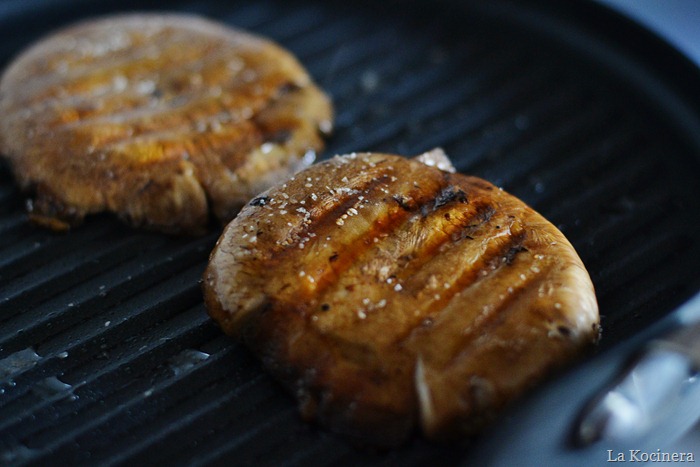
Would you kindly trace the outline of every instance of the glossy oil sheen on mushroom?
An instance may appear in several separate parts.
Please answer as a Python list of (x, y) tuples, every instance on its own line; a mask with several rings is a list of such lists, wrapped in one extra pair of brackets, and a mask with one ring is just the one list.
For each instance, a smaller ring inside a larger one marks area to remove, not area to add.
[(554, 226), (521, 201), (481, 179), (456, 173), (442, 151), (436, 150), (411, 160), (388, 154), (350, 154), (318, 164), (254, 198), (228, 226), (213, 251), (204, 278), (205, 300), (211, 315), (226, 332), (244, 341), (262, 360), (266, 367), (297, 396), (303, 416), (337, 431), (378, 444), (397, 444), (418, 428), (431, 439), (452, 439), (478, 431), (511, 401), (553, 369), (570, 361), (597, 339), (599, 317), (593, 287), (588, 274), (571, 244)]
[(197, 233), (204, 231), (211, 216), (227, 222), (252, 196), (311, 163), (323, 144), (321, 134), (331, 130), (332, 112), (329, 100), (290, 53), (268, 40), (194, 16), (167, 14), (126, 14), (85, 21), (47, 36), (20, 54), (7, 68), (0, 82), (0, 151), (6, 156), (21, 187), (35, 195), (29, 207), (32, 219), (55, 229), (64, 229), (81, 222), (85, 215), (105, 211), (114, 212), (133, 224), (170, 232)]

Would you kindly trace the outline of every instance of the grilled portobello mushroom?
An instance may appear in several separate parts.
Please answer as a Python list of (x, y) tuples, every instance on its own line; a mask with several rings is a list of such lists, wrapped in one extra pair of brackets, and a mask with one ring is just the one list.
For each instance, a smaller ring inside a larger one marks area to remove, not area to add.
[(268, 40), (195, 16), (175, 14), (126, 14), (85, 21), (52, 34), (25, 50), (7, 67), (0, 81), (0, 151), (8, 160), (20, 186), (35, 196), (28, 206), (32, 220), (60, 231), (80, 223), (86, 215), (106, 211), (115, 213), (132, 224), (168, 232), (194, 234), (206, 231), (211, 216), (227, 223), (251, 197), (313, 162), (315, 153), (323, 148), (322, 134), (331, 131), (332, 111), (329, 99), (314, 83), (298, 61), (288, 52)]
[(244, 342), (297, 398), (302, 415), (331, 429), (379, 445), (394, 445), (406, 440), (417, 427), (431, 440), (449, 440), (473, 434), (492, 420), (505, 406), (555, 368), (568, 363), (598, 339), (599, 315), (593, 287), (584, 265), (564, 235), (538, 213), (513, 196), (479, 178), (458, 174), (439, 149), (412, 159), (377, 153), (341, 155), (313, 166), (254, 198), (226, 228), (212, 254), (202, 282), (209, 315), (229, 334)]

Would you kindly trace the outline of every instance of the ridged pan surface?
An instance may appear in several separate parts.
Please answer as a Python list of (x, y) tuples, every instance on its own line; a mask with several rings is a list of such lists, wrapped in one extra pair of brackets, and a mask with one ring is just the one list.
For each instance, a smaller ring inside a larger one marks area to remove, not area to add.
[[(0, 62), (4, 65), (33, 39), (77, 19), (129, 9), (165, 9), (195, 13), (270, 37), (293, 52), (332, 98), (337, 111), (336, 128), (323, 157), (359, 150), (415, 155), (440, 145), (461, 172), (482, 177), (518, 196), (558, 226), (577, 249), (594, 280), (602, 317), (601, 352), (663, 317), (700, 286), (700, 183), (700, 151), (684, 129), (677, 129), (659, 102), (626, 81), (624, 71), (611, 69), (595, 56), (515, 26), (472, 7), (412, 2), (375, 4), (262, 0), (234, 2), (188, 1), (156, 4), (37, 0), (0, 5), (0, 23), (8, 38), (0, 46)], [(60, 235), (30, 225), (24, 211), (24, 195), (17, 190), (6, 165), (0, 165), (0, 464), (187, 465), (235, 464), (242, 465), (415, 465), (457, 463), (469, 450), (469, 445), (448, 447), (417, 440), (402, 448), (380, 453), (365, 451), (300, 420), (293, 399), (265, 373), (250, 352), (222, 333), (206, 314), (199, 281), (219, 231), (204, 237), (182, 238), (130, 229), (109, 216), (89, 217), (83, 226)]]

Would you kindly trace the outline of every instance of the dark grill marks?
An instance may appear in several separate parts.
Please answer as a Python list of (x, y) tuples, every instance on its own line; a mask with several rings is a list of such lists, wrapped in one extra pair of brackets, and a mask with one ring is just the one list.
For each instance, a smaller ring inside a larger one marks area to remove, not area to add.
[(528, 251), (527, 250), (524, 246), (520, 245), (515, 245), (517, 246), (512, 247), (507, 251), (503, 257), (503, 261), (508, 265), (512, 264), (517, 254), (524, 251)]
[(435, 199), (433, 210), (437, 210), (436, 209), (453, 202), (464, 203), (469, 203), (468, 199), (465, 193), (461, 188), (451, 185), (442, 190), (442, 191)]
[[(456, 262), (457, 266), (463, 268), (444, 273), (444, 265), (448, 264), (444, 258), (451, 256), (462, 258), (469, 255), (464, 251), (466, 243), (449, 243), (451, 248), (441, 251), (439, 255), (430, 256), (430, 260), (421, 265), (422, 273), (418, 268), (412, 269), (410, 273), (406, 275), (409, 279), (405, 287), (410, 290), (415, 290), (415, 294), (424, 296), (426, 302), (420, 316), (420, 320), (415, 322), (413, 328), (398, 336), (396, 341), (398, 345), (403, 345), (406, 340), (418, 330), (422, 333), (430, 334), (432, 323), (441, 313), (445, 313), (450, 303), (455, 296), (466, 293), (470, 288), (477, 286), (482, 282), (500, 274), (506, 268), (512, 267), (506, 258), (511, 251), (521, 249), (526, 236), (523, 230), (513, 233), (509, 232), (504, 236), (492, 238), (487, 248), (479, 255), (477, 259), (468, 264), (463, 261)], [(498, 297), (502, 303), (509, 298), (508, 290), (503, 289), (500, 294), (503, 298)], [(430, 268), (429, 262), (443, 264), (443, 268)], [(472, 303), (470, 309), (479, 310), (478, 303)], [(482, 237), (489, 237), (491, 232), (481, 232)], [(464, 311), (456, 312), (452, 310), (454, 315), (464, 315)], [(440, 279), (430, 280), (442, 273)], [(428, 309), (434, 310), (428, 313)], [(475, 240), (466, 240), (470, 242)]]
[(410, 203), (409, 205), (409, 200), (400, 195), (394, 195), (390, 198), (397, 203), (399, 207), (405, 211), (410, 212), (414, 209), (413, 208)]
[[(478, 275), (481, 270), (490, 272), (510, 263), (518, 252), (523, 250), (524, 232), (513, 225), (512, 215), (498, 215), (495, 206), (482, 198), (492, 187), (484, 184), (454, 185), (450, 175), (445, 175), (440, 185), (420, 199), (401, 191), (385, 199), (389, 220), (382, 222), (387, 228), (377, 242), (366, 240), (375, 237), (376, 231), (370, 231), (333, 252), (327, 259), (327, 274), (315, 276), (316, 287), (307, 291), (309, 297), (317, 297), (319, 312), (324, 313), (334, 310), (328, 303), (340, 294), (343, 287), (352, 287), (352, 278), (370, 274), (376, 275), (377, 285), (395, 292), (402, 290), (409, 297), (423, 297), (438, 310), (450, 301), (452, 297), (466, 287), (468, 281), (477, 282), (482, 276)], [(447, 257), (461, 258), (482, 239), (493, 235), (497, 239), (467, 271), (460, 272), (461, 259), (446, 276), (443, 264)], [(403, 335), (408, 335), (415, 326), (421, 326), (426, 317), (417, 315), (411, 328)], [(356, 298), (360, 311), (367, 299), (347, 297), (345, 305)], [(429, 290), (432, 282), (439, 282), (440, 290)], [(462, 274), (457, 284), (453, 283), (455, 274)], [(442, 288), (443, 283), (450, 284), (449, 288)], [(376, 226), (379, 219), (374, 219), (372, 225)], [(417, 244), (411, 240), (421, 237)], [(467, 200), (473, 197), (476, 201), (471, 203)], [(440, 295), (436, 300), (431, 295)], [(346, 280), (341, 280), (341, 272)]]
[[(23, 94), (29, 94), (34, 103), (30, 109), (39, 111), (44, 107), (55, 108), (66, 107), (80, 110), (82, 118), (88, 119), (92, 118), (97, 119), (108, 113), (118, 116), (127, 116), (136, 109), (143, 112), (163, 110), (163, 104), (176, 104), (183, 105), (201, 97), (206, 89), (190, 87), (187, 92), (181, 91), (175, 101), (167, 97), (171, 91), (165, 82), (159, 82), (158, 75), (148, 68), (157, 63), (158, 57), (143, 57), (136, 51), (121, 61), (116, 61), (110, 57), (94, 66), (71, 73), (70, 78), (75, 81), (76, 92), (69, 92), (63, 83), (67, 77), (51, 73), (33, 77)], [(184, 56), (178, 61), (174, 60), (158, 64), (158, 74), (162, 75), (200, 71), (224, 55), (225, 49), (219, 48), (200, 58), (194, 54), (190, 57)], [(114, 76), (121, 76), (140, 85), (123, 87), (114, 85)], [(37, 101), (31, 91), (45, 88), (47, 95), (43, 96), (43, 100)], [(163, 98), (155, 109), (150, 105), (143, 109), (154, 98)], [(95, 105), (95, 99), (99, 97), (100, 105)], [(101, 81), (93, 81), (101, 75)], [(178, 52), (182, 51), (182, 47), (178, 45)], [(61, 88), (56, 87), (61, 82)]]
[[(184, 46), (181, 38), (173, 44), (165, 38), (153, 38), (151, 47), (143, 43), (126, 47), (120, 51), (94, 56), (92, 62), (86, 63), (87, 55), (82, 56), (79, 63), (68, 61), (76, 57), (65, 53), (57, 55), (54, 62), (64, 61), (64, 65), (54, 64), (35, 73), (25, 89), (26, 93), (40, 98), (59, 102), (77, 97), (92, 98), (99, 96), (109, 98), (125, 91), (114, 78), (121, 77), (136, 81), (155, 78), (153, 70), (156, 66), (163, 75), (182, 77), (195, 70), (203, 70), (217, 60), (222, 58), (225, 52), (225, 47), (213, 48), (211, 43), (203, 50), (199, 50), (190, 42)], [(55, 73), (59, 67), (68, 65), (69, 73)], [(178, 60), (163, 61), (162, 56), (166, 55), (171, 56), (178, 55)], [(178, 81), (170, 80), (171, 86), (175, 86)], [(37, 89), (45, 90), (41, 93), (36, 95)], [(164, 88), (160, 87), (158, 92), (163, 92)]]
[[(500, 334), (507, 336), (509, 332), (503, 332), (504, 323), (516, 313), (522, 311), (537, 315), (542, 315), (541, 319), (547, 319), (548, 315), (531, 304), (536, 301), (539, 284), (546, 280), (549, 269), (549, 265), (544, 265), (538, 272), (528, 270), (526, 274), (518, 272), (520, 281), (511, 291), (505, 289), (500, 300), (488, 303), (487, 313), (482, 313), (477, 323), (466, 332), (462, 332), (462, 339), (455, 348), (456, 351), (448, 361), (445, 367), (458, 365), (461, 358), (467, 358), (481, 346), (483, 338), (495, 337)], [(509, 273), (508, 269), (500, 268), (496, 273), (505, 274)]]
[(191, 137), (187, 133), (195, 134), (204, 130), (207, 123), (212, 124), (217, 121), (221, 126), (240, 124), (241, 120), (230, 113), (228, 107), (217, 97), (197, 96), (187, 105), (166, 105), (153, 109), (137, 108), (125, 115), (115, 115), (107, 114), (87, 120), (80, 120), (65, 129), (78, 129), (82, 132), (94, 132), (98, 134), (107, 133), (109, 137), (105, 137), (101, 144), (115, 144), (135, 138), (161, 134), (179, 134), (185, 137)]
[[(512, 304), (522, 300), (521, 294), (537, 293), (539, 282), (547, 278), (548, 266), (544, 265), (538, 268), (536, 272), (529, 268), (525, 270), (503, 260), (510, 250), (523, 248), (517, 240), (503, 245), (492, 255), (484, 259), (484, 263), (489, 265), (494, 269), (488, 274), (499, 280), (499, 275), (518, 275), (506, 281), (513, 285), (501, 290), (497, 300), (489, 300), (488, 304), (489, 312), (485, 315), (485, 319), (481, 320), (478, 327), (471, 330), (470, 334), (485, 334), (490, 329), (495, 328), (505, 320)], [(461, 291), (466, 291), (476, 284), (473, 274), (462, 275), (458, 281)], [(529, 305), (529, 301), (525, 300), (523, 304)]]
[(248, 203), (249, 205), (254, 206), (262, 206), (266, 205), (269, 201), (269, 197), (265, 196), (261, 196), (255, 198)]
[[(509, 242), (499, 246), (480, 259), (480, 265), (474, 268), (464, 270), (444, 299), (435, 304), (436, 312), (426, 316), (423, 321), (402, 337), (398, 344), (419, 355), (423, 355), (433, 368), (440, 368), (445, 371), (458, 365), (461, 359), (473, 356), (482, 345), (504, 331), (498, 327), (505, 323), (516, 309), (526, 308), (531, 311), (532, 294), (537, 294), (540, 283), (547, 279), (551, 266), (546, 263), (537, 263), (540, 267), (536, 272), (530, 269), (524, 270), (514, 264), (508, 265), (502, 257), (513, 244), (517, 245), (521, 241), (514, 238), (513, 243)], [(438, 354), (433, 352), (431, 342), (449, 343), (451, 350)], [(451, 301), (456, 295), (460, 295), (460, 300), (456, 303)], [(469, 307), (465, 309), (464, 303), (470, 303)], [(490, 292), (484, 293), (485, 288), (489, 288)]]
[[(479, 207), (476, 208), (474, 217), (468, 216), (459, 223), (444, 223), (444, 209), (432, 209), (432, 216), (426, 218), (422, 213), (429, 207), (434, 207), (438, 190), (419, 199), (412, 196), (393, 195), (390, 199), (395, 201), (397, 197), (407, 200), (404, 206), (390, 204), (386, 218), (374, 220), (373, 228), (360, 238), (355, 239), (352, 244), (344, 246), (340, 253), (335, 253), (328, 258), (334, 275), (328, 278), (336, 277), (352, 268), (356, 269), (361, 268), (368, 263), (377, 251), (392, 251), (396, 257), (391, 271), (387, 273), (379, 273), (382, 279), (387, 279), (382, 276), (390, 276), (397, 280), (410, 275), (412, 271), (419, 269), (421, 265), (428, 261), (445, 243), (453, 241), (455, 233), (472, 222), (473, 218), (478, 216)], [(408, 225), (412, 220), (418, 224), (418, 229), (430, 232), (431, 237), (423, 242), (421, 250), (406, 250), (397, 235), (398, 232), (410, 231), (414, 224)], [(452, 202), (459, 202), (460, 197), (455, 197)], [(317, 290), (321, 293), (329, 284)], [(444, 192), (446, 188), (439, 187), (439, 192)], [(426, 227), (434, 223), (436, 224), (435, 228)], [(380, 239), (375, 244), (374, 238)], [(448, 205), (443, 204), (441, 208)]]
[(344, 242), (336, 248), (332, 254), (326, 258), (320, 257), (321, 261), (325, 260), (327, 264), (323, 269), (323, 273), (316, 274), (314, 278), (316, 286), (309, 293), (319, 294), (332, 285), (335, 280), (346, 271), (356, 265), (359, 258), (373, 246), (372, 238), (392, 232), (397, 224), (399, 224), (408, 216), (407, 212), (399, 209), (389, 209), (384, 218), (375, 222), (370, 230), (364, 232), (362, 236), (356, 238), (349, 244)]
[(443, 293), (445, 302), (449, 301), (454, 295), (472, 286), (478, 282), (480, 276), (485, 277), (490, 274), (497, 271), (506, 265), (511, 267), (512, 261), (510, 256), (513, 251), (520, 251), (524, 250), (523, 243), (526, 237), (524, 230), (513, 232), (509, 228), (506, 234), (496, 237), (493, 232), (487, 232), (484, 236), (494, 235), (487, 248), (478, 259), (471, 267), (464, 270), (454, 282), (454, 286), (449, 288), (447, 293)]
[(246, 100), (245, 109), (251, 115), (242, 115), (233, 107), (231, 102), (223, 102), (219, 96), (208, 96), (201, 94), (195, 94), (190, 97), (188, 102), (167, 102), (151, 108), (146, 102), (126, 113), (114, 115), (107, 111), (88, 120), (82, 120), (57, 127), (59, 131), (76, 131), (98, 135), (96, 144), (124, 151), (130, 149), (125, 146), (142, 144), (150, 139), (155, 143), (176, 144), (204, 136), (221, 147), (231, 146), (236, 147), (237, 142), (251, 133), (258, 135), (262, 132), (254, 117), (276, 101), (274, 95), (256, 97)]
[[(332, 197), (328, 205), (321, 203), (308, 210), (308, 214), (290, 229), (286, 237), (281, 243), (282, 249), (297, 249), (302, 238), (307, 238), (313, 233), (320, 239), (322, 234), (336, 230), (339, 225), (337, 221), (352, 207), (358, 205), (378, 189), (386, 185), (390, 177), (388, 172), (379, 161), (372, 170), (364, 174), (353, 175), (351, 179), (352, 188), (341, 189), (329, 186), (310, 188), (313, 192), (308, 196), (304, 196), (304, 202), (317, 196), (315, 189), (322, 189), (324, 198), (326, 192), (330, 192)], [(300, 208), (308, 209), (297, 200), (288, 196), (285, 191), (286, 185), (269, 195), (275, 200), (269, 204), (274, 208), (276, 213), (282, 215)], [(314, 178), (316, 172), (312, 172), (310, 178)]]
[[(512, 236), (511, 243), (499, 241), (500, 249), (489, 249), (479, 263), (492, 268), (491, 262), (510, 263), (521, 247), (522, 233), (511, 234), (508, 227), (513, 223), (512, 216), (498, 216), (495, 206), (483, 198), (493, 190), (492, 186), (476, 179), (468, 179), (473, 185), (455, 185), (451, 174), (440, 172), (441, 176), (425, 180), (407, 173), (406, 160), (383, 159), (374, 163), (369, 173), (356, 173), (352, 167), (345, 169), (341, 195), (327, 201), (304, 205), (308, 216), (292, 228), (277, 252), (268, 256), (270, 269), (293, 262), (292, 276), (299, 272), (300, 278), (284, 291), (291, 307), (298, 308), (300, 294), (311, 307), (303, 306), (303, 313), (333, 313), (332, 303), (340, 288), (353, 286), (340, 284), (340, 277), (358, 277), (374, 273), (378, 282), (388, 282), (386, 288), (402, 287), (410, 294), (426, 294), (426, 271), (456, 252), (455, 246), (463, 242), (479, 243), (474, 238), (496, 235)], [(263, 209), (274, 213), (283, 192), (270, 192)], [(316, 176), (312, 170), (299, 175), (287, 191), (295, 193), (300, 184)], [(360, 209), (355, 217), (342, 216), (360, 201), (368, 202), (367, 209)], [(452, 295), (459, 291), (444, 290), (440, 303), (447, 303)], [(298, 200), (282, 205), (291, 212), (300, 205)], [(306, 191), (314, 191), (318, 188), (314, 185)], [(489, 255), (499, 256), (493, 262)], [(373, 266), (379, 258), (381, 265)], [(396, 171), (392, 164), (401, 167)], [(436, 275), (444, 273), (438, 269)]]
[[(373, 248), (377, 242), (390, 242), (394, 240), (394, 233), (401, 228), (410, 217), (423, 210), (423, 206), (432, 206), (438, 193), (444, 190), (445, 179), (441, 177), (423, 180), (421, 185), (397, 181), (394, 170), (387, 167), (388, 161), (383, 164), (377, 163), (378, 172), (362, 178), (358, 187), (353, 184), (356, 179), (350, 177), (348, 195), (326, 210), (323, 205), (311, 207), (309, 222), (301, 224), (299, 231), (294, 232), (295, 241), (285, 245), (287, 255), (275, 255), (275, 261), (285, 260), (288, 254), (306, 256), (305, 249), (299, 248), (301, 238), (313, 238), (312, 244), (324, 243), (330, 245), (331, 249), (323, 249), (324, 253), (312, 258), (306, 258), (301, 261), (307, 271), (314, 271), (314, 285), (312, 289), (307, 289), (307, 293), (321, 294), (338, 277), (357, 263), (363, 264), (362, 256)], [(344, 214), (361, 202), (366, 202), (366, 208), (357, 210), (357, 214), (348, 217)], [(354, 227), (354, 222), (367, 223), (370, 228), (361, 230)], [(405, 200), (403, 205), (392, 203), (398, 198)], [(390, 195), (397, 191), (401, 194)]]
[(493, 207), (482, 200), (468, 205), (464, 204), (457, 198), (452, 198), (453, 205), (444, 205), (440, 208), (433, 210), (430, 217), (423, 216), (415, 222), (419, 231), (429, 232), (427, 237), (420, 244), (420, 249), (411, 249), (400, 256), (407, 259), (403, 264), (399, 263), (400, 269), (394, 270), (394, 274), (398, 280), (402, 281), (406, 280), (411, 281), (421, 269), (431, 262), (440, 262), (442, 256), (452, 254), (455, 247), (463, 239), (473, 240), (474, 231), (488, 221), (490, 214), (485, 218), (485, 213), (493, 213)]

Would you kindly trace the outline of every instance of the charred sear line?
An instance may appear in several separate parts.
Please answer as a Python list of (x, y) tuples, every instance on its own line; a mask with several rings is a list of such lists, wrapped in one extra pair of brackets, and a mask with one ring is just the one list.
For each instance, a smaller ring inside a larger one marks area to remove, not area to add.
[[(462, 220), (457, 226), (458, 228), (452, 230), (450, 237), (452, 241), (456, 243), (463, 239), (474, 240), (477, 235), (478, 237), (477, 231), (478, 229), (488, 223), (496, 212), (495, 208), (486, 202), (482, 202), (473, 203), (474, 209), (474, 214), (471, 216)], [(449, 220), (456, 217), (447, 213), (444, 217)], [(500, 228), (500, 226), (496, 226), (496, 230)]]
[[(53, 71), (49, 71), (42, 75), (36, 75), (26, 90), (42, 89), (41, 93), (31, 92), (32, 98), (52, 99), (58, 102), (64, 102), (76, 96), (82, 96), (93, 99), (97, 98), (102, 99), (123, 95), (127, 90), (113, 85), (113, 76), (122, 76), (132, 82), (144, 79), (153, 79), (156, 75), (152, 69), (157, 66), (158, 76), (170, 77), (176, 73), (182, 74), (189, 70), (203, 69), (220, 57), (225, 50), (221, 47), (207, 54), (201, 53), (202, 61), (194, 61), (190, 63), (184, 63), (180, 60), (170, 60), (166, 62), (160, 60), (154, 64), (136, 47), (118, 61), (114, 55), (106, 54), (88, 65), (83, 65), (82, 71), (74, 72), (68, 78)], [(165, 81), (158, 84), (168, 87)]]
[(401, 209), (408, 212), (413, 211), (415, 207), (415, 203), (411, 200), (401, 195), (395, 195), (390, 198), (396, 202)]
[(469, 203), (466, 193), (462, 189), (458, 188), (453, 185), (450, 185), (441, 191), (441, 193), (435, 198), (434, 205), (434, 209), (437, 209), (445, 205), (449, 204), (453, 202), (464, 203)]
[(298, 242), (302, 237), (307, 236), (311, 233), (315, 233), (320, 238), (322, 238), (321, 233), (328, 229), (337, 229), (336, 220), (339, 218), (351, 208), (360, 202), (360, 196), (365, 196), (379, 186), (386, 183), (389, 179), (389, 175), (384, 173), (368, 178), (362, 186), (354, 187), (351, 192), (338, 196), (335, 204), (324, 210), (319, 210), (313, 209), (309, 221), (303, 223), (291, 233), (298, 241), (289, 243), (289, 247), (298, 247)]
[[(159, 65), (157, 75), (151, 71), (139, 72), (139, 67), (144, 66), (143, 57), (139, 57), (138, 50), (134, 51), (135, 61), (127, 61), (125, 65), (129, 68), (119, 70), (121, 76), (126, 76), (123, 87), (112, 85), (105, 90), (104, 78), (90, 74), (72, 81), (73, 92), (61, 93), (55, 97), (59, 103), (65, 101), (69, 109), (69, 100), (81, 95), (85, 96), (87, 101), (100, 101), (103, 105), (97, 106), (77, 122), (80, 126), (86, 126), (105, 118), (112, 119), (118, 117), (121, 123), (130, 127), (122, 139), (127, 141), (130, 137), (163, 131), (171, 127), (167, 120), (155, 125), (150, 124), (157, 116), (179, 113), (194, 126), (201, 125), (201, 122), (226, 113), (226, 106), (219, 104), (202, 113), (196, 106), (204, 101), (218, 102), (207, 95), (207, 86), (196, 86), (190, 82), (188, 76), (198, 69), (203, 73), (218, 65), (225, 48), (219, 47), (211, 54), (202, 54), (202, 62), (195, 66), (189, 63), (171, 62)], [(143, 80), (153, 81), (155, 89), (147, 94), (158, 100), (158, 105), (154, 106), (154, 101), (145, 100), (134, 84)], [(288, 93), (286, 83), (281, 83), (267, 101), (275, 101), (277, 97)], [(124, 100), (131, 95), (138, 104), (124, 106)], [(236, 92), (226, 88), (224, 83), (215, 83), (211, 86), (218, 84), (224, 86), (224, 92)], [(146, 126), (139, 131), (138, 126)], [(99, 91), (97, 96), (91, 95)]]
[[(475, 217), (478, 222), (469, 226), (470, 227), (478, 227), (487, 223), (488, 223), (496, 212), (496, 209), (490, 204), (483, 204), (478, 206), (477, 210), (477, 214)], [(497, 228), (501, 228), (498, 225)]]
[(296, 83), (287, 81), (283, 83), (278, 87), (277, 92), (277, 97), (281, 97), (291, 93), (300, 91), (302, 89), (301, 86)]
[[(505, 263), (504, 259), (511, 250), (520, 248), (525, 238), (525, 234), (509, 235), (506, 241), (487, 249), (474, 263), (462, 270), (459, 276), (449, 288), (440, 291), (440, 299), (434, 300), (429, 299), (430, 303), (424, 303), (434, 311), (430, 313), (424, 312), (418, 320), (404, 332), (397, 336), (396, 344), (401, 345), (418, 332), (424, 332), (431, 327), (425, 325), (426, 320), (432, 323), (435, 317), (442, 312), (454, 297), (472, 287), (501, 270)], [(502, 307), (504, 303), (513, 298), (510, 294), (505, 294), (494, 306), (498, 308)], [(405, 277), (411, 277), (422, 265), (413, 264), (409, 275), (404, 271)], [(430, 292), (423, 295), (427, 297), (432, 297), (433, 293), (429, 291), (429, 285), (425, 282), (422, 289)], [(440, 257), (430, 256), (430, 261), (440, 261)], [(441, 255), (453, 254), (455, 252), (447, 251)], [(464, 306), (470, 306), (466, 302)], [(488, 274), (483, 274), (484, 270)]]
[(269, 198), (265, 196), (261, 196), (255, 198), (249, 202), (249, 205), (254, 206), (263, 206), (267, 204), (269, 200)]
[[(376, 175), (363, 178), (361, 185), (353, 187), (350, 191), (340, 193), (334, 199), (334, 203), (325, 209), (309, 208), (309, 217), (290, 230), (286, 237), (278, 242), (276, 248), (276, 261), (282, 262), (285, 258), (302, 254), (299, 246), (303, 238), (323, 238), (339, 229), (337, 220), (350, 209), (361, 201), (361, 197), (370, 198), (373, 191), (384, 184), (390, 179), (388, 174), (379, 172), (379, 167)], [(359, 254), (369, 248), (372, 242), (365, 240), (378, 232), (368, 232), (353, 245), (346, 245), (343, 251), (336, 251), (328, 258), (335, 275), (348, 268)], [(316, 277), (316, 290), (321, 291), (327, 286), (327, 279)], [(388, 222), (381, 225), (384, 230), (393, 228), (393, 222)]]
[[(333, 279), (338, 277), (358, 264), (358, 258), (361, 258), (367, 251), (371, 249), (374, 243), (371, 239), (379, 235), (393, 231), (410, 215), (405, 211), (396, 209), (386, 217), (381, 219), (381, 222), (375, 222), (372, 228), (365, 232), (359, 238), (354, 238), (352, 243), (348, 243), (340, 252), (334, 252), (328, 259), (328, 265), (331, 267), (325, 275), (316, 277), (315, 282), (316, 285), (315, 292), (317, 296), (321, 296), (327, 288), (331, 287)], [(317, 238), (321, 238), (326, 235), (316, 230)], [(291, 249), (292, 254), (295, 254), (297, 250)]]
[(520, 230), (514, 234), (512, 233), (508, 235), (509, 242), (498, 249), (498, 255), (492, 258), (492, 263), (489, 263), (492, 269), (504, 265), (512, 265), (518, 253), (528, 251), (523, 245), (526, 238), (526, 234), (525, 230)]
[[(316, 288), (316, 293), (320, 294), (333, 284), (329, 282), (351, 268), (363, 263), (363, 256), (375, 245), (374, 238), (385, 237), (385, 241), (396, 241), (395, 233), (404, 227), (413, 214), (420, 209), (421, 204), (432, 203), (436, 193), (443, 189), (444, 185), (440, 184), (430, 191), (421, 190), (416, 193), (410, 192), (404, 196), (384, 197), (380, 199), (385, 203), (390, 203), (390, 199), (405, 199), (408, 208), (389, 204), (385, 214), (371, 220), (371, 227), (359, 235), (352, 237), (352, 241), (346, 239), (342, 248), (333, 252), (327, 261), (333, 273), (315, 278)], [(335, 221), (363, 198), (368, 199), (376, 199), (382, 189), (390, 180), (390, 176), (386, 173), (381, 173), (370, 178), (364, 186), (353, 189), (354, 193), (331, 208), (324, 211), (316, 218), (312, 215), (311, 222), (302, 225), (299, 232), (293, 234), (298, 238), (309, 236), (312, 230), (315, 238), (324, 238), (329, 230), (334, 231), (339, 228)], [(298, 251), (293, 244), (288, 247), (294, 255)], [(411, 261), (413, 255), (409, 255), (404, 259), (407, 263)]]
[[(502, 298), (492, 303), (489, 313), (482, 317), (477, 326), (473, 327), (470, 332), (463, 335), (463, 343), (455, 348), (461, 349), (450, 360), (449, 365), (457, 363), (461, 357), (468, 355), (472, 352), (475, 345), (479, 345), (473, 335), (485, 336), (494, 335), (499, 327), (505, 323), (510, 316), (524, 304), (532, 303), (530, 294), (536, 294), (541, 283), (549, 277), (549, 268), (542, 268), (538, 273), (529, 273), (528, 278), (510, 293), (503, 293)], [(540, 321), (551, 321), (550, 316), (544, 310), (528, 305), (528, 312), (540, 315)]]
[(444, 206), (454, 203), (468, 204), (469, 201), (465, 192), (461, 189), (452, 185), (441, 188), (440, 192), (432, 196), (427, 196), (418, 202), (415, 198), (411, 198), (400, 195), (396, 195), (392, 196), (392, 200), (396, 202), (404, 211), (420, 211), (422, 216), (425, 217)]
[[(468, 204), (469, 202), (465, 192), (461, 189), (451, 185), (441, 190), (441, 191), (434, 200), (432, 206), (428, 204), (421, 205), (421, 215), (426, 218), (430, 213), (434, 212), (444, 206), (454, 203)], [(449, 219), (449, 212), (447, 215), (447, 219)]]
[[(450, 288), (440, 291), (440, 299), (431, 301), (430, 306), (435, 311), (429, 315), (425, 314), (409, 329), (397, 338), (397, 343), (401, 344), (417, 332), (425, 332), (426, 327), (423, 323), (428, 320), (432, 323), (436, 315), (442, 312), (455, 296), (461, 293), (503, 270), (503, 266), (507, 262), (504, 260), (512, 250), (520, 250), (525, 239), (525, 233), (520, 233), (516, 235), (509, 235), (506, 241), (486, 250), (480, 258), (471, 265), (464, 269)], [(500, 297), (498, 293), (493, 294), (500, 299), (492, 304), (492, 310), (487, 320), (493, 321), (492, 314), (501, 314), (500, 310), (507, 306), (509, 302), (516, 299), (517, 293), (503, 293)], [(482, 328), (481, 324), (472, 331), (480, 333)], [(464, 342), (471, 342), (470, 336)], [(431, 292), (425, 296), (432, 296)], [(470, 305), (466, 302), (465, 307)]]
[[(448, 219), (459, 219), (459, 223), (455, 221), (431, 230), (431, 236), (421, 246), (399, 258), (397, 264), (400, 269), (400, 280), (407, 280), (419, 271), (426, 264), (437, 259), (436, 252), (440, 252), (445, 245), (454, 246), (465, 238), (472, 239), (476, 229), (490, 220), (495, 211), (489, 204), (473, 204), (473, 215), (468, 215), (463, 218), (456, 214), (450, 215)], [(446, 217), (440, 212), (434, 211), (431, 217), (425, 217), (421, 220), (424, 224), (431, 225), (431, 221), (436, 220), (436, 224), (443, 224), (438, 219)], [(452, 248), (448, 248), (440, 254), (451, 254)], [(452, 198), (452, 203), (459, 202), (459, 197)]]
[(512, 265), (516, 255), (521, 252), (525, 251), (529, 251), (524, 246), (520, 245), (517, 245), (509, 249), (503, 257), (503, 262), (508, 265)]
[(278, 129), (271, 132), (266, 132), (263, 137), (266, 142), (277, 144), (285, 144), (291, 139), (292, 135), (292, 130), (284, 128), (286, 129)]
[(457, 293), (470, 287), (491, 274), (484, 275), (482, 271), (486, 271), (492, 274), (498, 270), (502, 265), (507, 263), (506, 259), (511, 252), (522, 248), (522, 243), (525, 237), (524, 233), (520, 233), (516, 235), (507, 235), (507, 241), (498, 244), (496, 247), (487, 248), (479, 259), (473, 263), (471, 267), (464, 270), (462, 274), (455, 282), (454, 286), (450, 288), (447, 292), (443, 294), (447, 300)]

